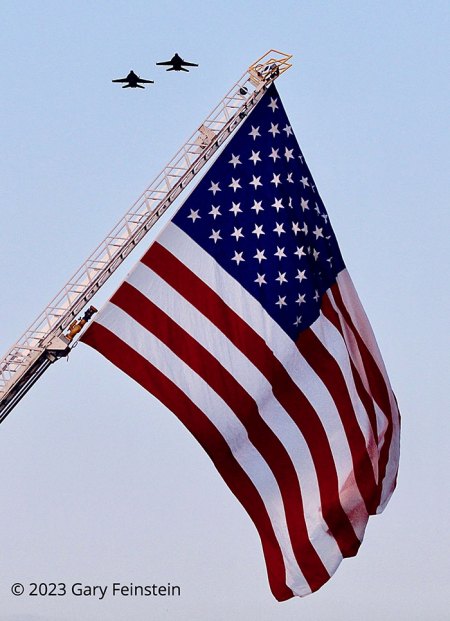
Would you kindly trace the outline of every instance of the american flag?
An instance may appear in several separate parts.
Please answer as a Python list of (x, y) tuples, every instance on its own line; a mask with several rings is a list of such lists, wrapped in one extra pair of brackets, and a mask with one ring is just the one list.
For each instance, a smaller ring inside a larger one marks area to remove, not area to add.
[(220, 154), (201, 181), (91, 325), (83, 339), (157, 397), (182, 421), (205, 449), (221, 475), (254, 521), (261, 539), (271, 590), (278, 600), (307, 595), (321, 587), (335, 571), (343, 558), (356, 555), (370, 514), (381, 512), (395, 488), (399, 451), (399, 413), (374, 336), (344, 264), (331, 224), (276, 90), (272, 85)]

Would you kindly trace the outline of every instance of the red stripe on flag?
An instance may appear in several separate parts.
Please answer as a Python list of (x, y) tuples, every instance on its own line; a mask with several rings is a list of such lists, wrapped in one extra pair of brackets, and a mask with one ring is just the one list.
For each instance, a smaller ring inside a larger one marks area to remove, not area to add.
[(274, 396), (288, 413), (297, 425), (306, 441), (310, 450), (318, 478), (321, 501), (322, 514), (333, 536), (337, 542), (343, 556), (352, 556), (356, 554), (360, 544), (351, 523), (340, 502), (338, 476), (327, 436), (322, 424), (314, 409), (259, 334), (253, 331), (245, 321), (224, 303), (221, 298), (164, 247), (155, 242), (141, 261), (154, 271), (212, 322), (261, 372), (271, 384)]
[[(365, 388), (360, 375), (350, 355), (349, 359), (354, 380), (358, 395), (363, 404), (371, 426), (374, 438), (378, 438), (377, 419), (372, 397)], [(343, 333), (338, 314), (333, 307), (329, 298), (326, 295), (322, 297), (321, 311), (326, 319), (330, 321), (345, 341), (345, 336)]]
[(375, 509), (374, 502), (378, 500), (377, 486), (371, 461), (367, 450), (365, 438), (358, 421), (342, 371), (337, 362), (314, 333), (309, 328), (300, 333), (297, 343), (297, 347), (308, 363), (325, 384), (335, 404), (342, 422), (351, 453), (355, 478), (369, 514)]
[(247, 430), (249, 440), (264, 458), (276, 478), (282, 496), (291, 543), (297, 561), (312, 591), (321, 587), (330, 577), (315, 549), (309, 539), (303, 511), (303, 501), (296, 471), (284, 446), (260, 415), (255, 401), (224, 367), (219, 362), (216, 358), (150, 300), (125, 281), (120, 288), (111, 299), (112, 303), (119, 307), (160, 340), (201, 377), (228, 405)]
[[(389, 458), (389, 453), (393, 431), (393, 425), (391, 408), (388, 390), (383, 375), (380, 370), (370, 351), (356, 328), (342, 298), (338, 285), (334, 284), (330, 289), (341, 316), (355, 337), (369, 385), (371, 394), (376, 402), (387, 418), (387, 426), (384, 436), (384, 442), (380, 452), (379, 467), (379, 497), (377, 501), (377, 505), (379, 504), (382, 490), (382, 485), (386, 472), (387, 465)], [(340, 331), (344, 334), (343, 330)]]
[(228, 486), (244, 507), (257, 528), (261, 541), (267, 569), (270, 587), (275, 598), (281, 602), (295, 595), (282, 579), (286, 573), (281, 551), (263, 502), (253, 483), (235, 459), (227, 443), (214, 425), (177, 385), (170, 380), (146, 359), (108, 330), (98, 323), (93, 323), (83, 337), (83, 341), (100, 352), (115, 365), (151, 393), (170, 410), (174, 413), (204, 448)]

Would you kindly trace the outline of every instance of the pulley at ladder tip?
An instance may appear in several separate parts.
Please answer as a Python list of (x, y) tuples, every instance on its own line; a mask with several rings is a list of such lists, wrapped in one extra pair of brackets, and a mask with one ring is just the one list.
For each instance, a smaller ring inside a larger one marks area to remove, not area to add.
[(82, 318), (78, 320), (74, 320), (68, 327), (68, 332), (64, 336), (70, 341), (72, 341), (76, 335), (80, 333), (82, 329), (95, 313), (99, 311), (93, 306), (90, 306), (85, 312)]
[(272, 63), (264, 66), (260, 68), (256, 68), (256, 72), (258, 76), (265, 80), (269, 79), (273, 79), (279, 76), (280, 70), (279, 72), (279, 67), (276, 63)]

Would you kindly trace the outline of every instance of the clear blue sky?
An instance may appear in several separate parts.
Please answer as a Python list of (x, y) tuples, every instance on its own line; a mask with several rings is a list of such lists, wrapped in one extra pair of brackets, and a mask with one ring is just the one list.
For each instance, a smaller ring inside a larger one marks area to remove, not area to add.
[[(146, 1), (1, 1), (1, 37), (0, 168), (0, 354), (19, 337), (248, 66), (271, 47), (293, 54), (293, 68), (278, 80), (277, 87), (332, 220), (346, 263), (374, 327), (403, 415), (402, 455), (398, 488), (384, 514), (371, 519), (358, 557), (344, 561), (335, 576), (316, 595), (279, 604), (270, 595), (257, 532), (195, 441), (170, 413), (100, 356), (82, 344), (46, 374), (0, 427), (0, 605), (2, 621), (228, 620), (375, 621), (442, 621), (448, 618), (449, 548), (448, 331), (449, 301), (448, 284), (449, 195), (448, 71), (450, 10), (447, 2), (349, 2), (174, 2), (157, 5)], [(86, 584), (179, 584), (181, 598), (14, 598), (9, 589), (14, 582), (79, 582)], [(175, 51), (201, 65), (189, 74), (166, 73), (153, 63), (170, 57)], [(110, 82), (132, 70), (156, 82), (145, 90), (124, 90)], [(117, 278), (95, 301), (100, 305), (120, 282)], [(145, 251), (146, 240), (125, 270)]]

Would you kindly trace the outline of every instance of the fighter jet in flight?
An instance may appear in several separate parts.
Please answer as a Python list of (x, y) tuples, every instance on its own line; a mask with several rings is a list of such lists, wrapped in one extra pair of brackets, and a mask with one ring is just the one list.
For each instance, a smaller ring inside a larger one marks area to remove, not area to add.
[(171, 60), (162, 62), (157, 62), (156, 65), (164, 65), (170, 67), (165, 71), (184, 71), (188, 72), (189, 70), (184, 67), (198, 67), (198, 64), (193, 63), (185, 61), (176, 53)]
[(116, 79), (112, 80), (112, 82), (120, 83), (124, 83), (124, 86), (121, 88), (146, 88), (140, 84), (145, 83), (154, 83), (154, 81), (141, 78), (137, 75), (131, 70), (126, 78)]

